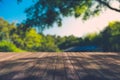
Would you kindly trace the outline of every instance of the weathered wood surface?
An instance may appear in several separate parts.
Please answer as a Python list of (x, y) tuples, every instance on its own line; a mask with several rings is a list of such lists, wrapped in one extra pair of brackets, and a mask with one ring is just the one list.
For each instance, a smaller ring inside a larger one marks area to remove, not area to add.
[(31, 53), (21, 53), (17, 54), (13, 53), (0, 53), (0, 80), (120, 80), (120, 53), (111, 53), (85, 52), (76, 52), (58, 53), (51, 53), (47, 52), (41, 53), (43, 52), (38, 52), (34, 53), (30, 52)]

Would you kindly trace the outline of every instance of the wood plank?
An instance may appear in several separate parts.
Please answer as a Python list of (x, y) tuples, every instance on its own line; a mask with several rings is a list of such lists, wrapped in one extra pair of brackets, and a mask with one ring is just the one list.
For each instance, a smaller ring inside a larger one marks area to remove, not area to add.
[(64, 61), (63, 53), (57, 53), (57, 58), (55, 68), (55, 80), (66, 80), (66, 75), (64, 63), (63, 61)]
[[(98, 65), (100, 65), (102, 69), (101, 72), (102, 70), (104, 74), (108, 76), (111, 76), (109, 77), (115, 80), (119, 80), (120, 78), (119, 74), (120, 76), (120, 63), (117, 61), (120, 61), (115, 59), (115, 58), (113, 60), (113, 57), (118, 57), (117, 58), (119, 57), (120, 59), (120, 56), (119, 55), (115, 55), (111, 54), (112, 55), (108, 54), (103, 54), (105, 55), (100, 56), (102, 55), (94, 55), (90, 57), (94, 59), (95, 59)], [(111, 58), (111, 56), (112, 56), (112, 57)]]
[(81, 62), (79, 62), (82, 58), (77, 55), (72, 53), (68, 53), (69, 56), (72, 64), (79, 78), (79, 80), (83, 80), (84, 77), (88, 75), (88, 72), (85, 70), (83, 65), (81, 64), (79, 63)]
[[(18, 53), (20, 54), (16, 53), (18, 54), (14, 53), (5, 53), (2, 57), (1, 59), (0, 57), (0, 62), (7, 60), (14, 60), (19, 58), (23, 58), (21, 57), (26, 56), (31, 54), (33, 53), (28, 52), (30, 53)], [(1, 54), (0, 53), (0, 55), (1, 55)]]
[(65, 61), (65, 67), (67, 76), (67, 80), (79, 80), (79, 78), (74, 68), (74, 67), (71, 62), (70, 58), (68, 57), (71, 57), (67, 55), (71, 53), (64, 53), (64, 57), (66, 58)]
[(17, 54), (9, 53), (1, 53), (0, 51), (0, 59), (10, 56), (15, 55)]
[[(117, 80), (115, 78), (111, 76), (106, 74), (101, 70), (105, 69), (102, 67), (101, 66), (97, 60), (98, 59), (93, 59), (89, 54), (81, 53), (85, 58), (86, 59), (90, 60), (87, 62), (90, 64), (90, 68), (89, 66), (88, 69), (91, 68), (97, 71), (96, 75), (97, 73), (100, 74), (103, 79), (108, 80)], [(95, 74), (94, 72), (93, 74)], [(97, 54), (96, 53), (96, 55), (97, 55)]]
[[(2, 74), (0, 74), (0, 80), (14, 80), (14, 76), (18, 75), (20, 73), (22, 74), (24, 72), (25, 69), (28, 69), (30, 66), (33, 66), (31, 64), (32, 61), (25, 60), (28, 58), (34, 57), (37, 56), (36, 54), (32, 55), (29, 54), (29, 55), (25, 55), (23, 56), (22, 55), (19, 57), (20, 59), (17, 59), (17, 60), (13, 60), (10, 62), (7, 61), (8, 63), (6, 63), (1, 71)], [(22, 56), (22, 58), (20, 58)], [(5, 77), (6, 75), (7, 77)], [(26, 57), (28, 57), (26, 58)]]
[(39, 52), (37, 53), (20, 53), (22, 54), (6, 53), (7, 54), (0, 53), (0, 80), (120, 80), (120, 54), (118, 53), (111, 53), (85, 52), (79, 53), (74, 52), (60, 53), (56, 53), (50, 52), (52, 53), (46, 52)]
[(12, 68), (16, 67), (16, 65), (20, 65), (21, 61), (20, 63), (19, 58), (23, 58), (27, 56), (28, 58), (30, 54), (26, 54), (22, 55), (18, 54), (20, 55), (15, 55), (14, 57), (10, 57), (8, 60), (8, 58), (0, 62), (0, 73), (4, 72), (4, 73), (9, 70), (9, 71), (13, 69)]
[[(23, 75), (24, 73), (23, 78), (22, 80), (37, 80), (42, 77), (43, 74), (41, 74), (45, 71), (41, 70), (46, 66), (46, 64), (45, 60), (42, 59), (48, 56), (46, 55), (50, 55), (47, 53), (39, 53), (35, 54), (35, 57), (31, 57), (32, 60), (33, 61), (29, 63), (29, 67), (25, 69), (22, 73)], [(44, 65), (45, 66), (42, 65), (43, 63)], [(21, 78), (20, 76), (19, 78)], [(41, 63), (41, 64), (40, 65), (40, 63)], [(18, 79), (17, 78), (17, 80), (18, 80)]]
[(45, 73), (44, 72), (43, 76), (41, 80), (54, 80), (55, 78), (55, 72), (54, 74), (55, 70), (56, 59), (56, 55), (57, 57), (56, 53), (50, 53), (51, 56), (48, 57), (47, 62), (47, 67)]

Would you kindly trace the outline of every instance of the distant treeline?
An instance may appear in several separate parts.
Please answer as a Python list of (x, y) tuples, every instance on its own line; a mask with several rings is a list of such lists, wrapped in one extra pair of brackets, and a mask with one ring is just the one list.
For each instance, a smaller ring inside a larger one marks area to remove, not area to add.
[(92, 33), (87, 35), (83, 37), (79, 37), (79, 38), (72, 35), (70, 36), (66, 36), (62, 37), (53, 35), (44, 35), (40, 33), (36, 33), (38, 32), (33, 28), (26, 26), (22, 24), (16, 25), (13, 23), (11, 23), (11, 24), (4, 20), (5, 19), (0, 18), (0, 51), (3, 52), (22, 52), (31, 51), (35, 52), (37, 51), (54, 52), (58, 52), (63, 51), (68, 48), (76, 46), (91, 46), (93, 45), (98, 47), (102, 49), (101, 51), (112, 51), (119, 52), (120, 50), (120, 22), (116, 21), (112, 22), (110, 22), (106, 28), (98, 34), (99, 33)]

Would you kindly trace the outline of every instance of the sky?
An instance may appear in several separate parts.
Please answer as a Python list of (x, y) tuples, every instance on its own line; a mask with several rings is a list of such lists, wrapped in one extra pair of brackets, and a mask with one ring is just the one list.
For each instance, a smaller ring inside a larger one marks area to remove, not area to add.
[[(48, 29), (44, 31), (44, 34), (58, 35), (62, 36), (66, 36), (73, 35), (77, 37), (79, 37), (87, 35), (87, 34), (96, 32), (98, 33), (102, 30), (107, 26), (109, 22), (114, 21), (120, 21), (120, 13), (113, 11), (108, 9), (108, 10), (100, 14), (99, 16), (95, 17), (92, 18), (88, 20), (83, 22), (80, 18), (75, 19), (74, 17), (70, 17), (66, 18), (63, 19), (63, 23), (62, 27), (57, 27), (55, 24), (53, 28)], [(30, 2), (33, 0), (23, 0), (23, 2), (18, 5), (16, 0), (3, 0), (3, 2), (0, 2), (0, 17), (1, 17), (10, 22), (10, 23), (13, 22), (17, 23), (21, 22), (26, 19), (26, 14), (25, 16), (24, 10), (28, 7), (34, 3)]]
[(50, 34), (54, 35), (57, 34), (62, 36), (67, 35), (67, 36), (72, 35), (74, 35), (78, 37), (84, 36), (90, 33), (98, 33), (104, 29), (109, 23), (109, 22), (114, 21), (120, 21), (120, 13), (110, 10), (108, 10), (104, 12), (99, 15), (100, 16), (94, 17), (88, 20), (83, 22), (81, 19), (82, 18), (75, 19), (74, 17), (66, 18), (64, 19), (62, 27), (58, 27), (56, 26), (53, 28), (49, 29), (44, 32), (46, 34)]
[(21, 21), (26, 19), (26, 14), (25, 16), (24, 10), (31, 5), (32, 5), (32, 1), (31, 3), (32, 0), (27, 1), (29, 0), (23, 0), (23, 2), (19, 4), (17, 4), (17, 0), (2, 0), (2, 2), (0, 2), (0, 17), (1, 17), (10, 22), (17, 22), (15, 23), (20, 22), (21, 22)]

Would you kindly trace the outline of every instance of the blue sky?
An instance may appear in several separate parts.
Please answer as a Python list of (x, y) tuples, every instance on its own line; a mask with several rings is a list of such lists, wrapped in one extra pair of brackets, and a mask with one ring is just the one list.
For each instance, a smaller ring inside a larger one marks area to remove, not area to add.
[(33, 0), (28, 0), (30, 1), (26, 0), (22, 0), (24, 1), (18, 5), (17, 2), (17, 0), (2, 0), (4, 1), (0, 2), (0, 17), (1, 17), (10, 22), (20, 22), (26, 18), (26, 16), (24, 12), (24, 10), (32, 4), (32, 2), (31, 1)]
[[(83, 36), (89, 33), (98, 32), (99, 32), (105, 28), (111, 20), (112, 21), (116, 21), (114, 20), (120, 21), (120, 13), (113, 11), (108, 9), (108, 10), (102, 13), (101, 14), (100, 16), (92, 18), (84, 22), (82, 22), (82, 20), (80, 18), (76, 19), (73, 17), (64, 18), (63, 20), (63, 24), (62, 27), (57, 27), (55, 24), (54, 27), (44, 31), (44, 34), (58, 35), (63, 36), (73, 35), (79, 37)], [(24, 12), (25, 9), (31, 5), (32, 5), (32, 0), (23, 0), (23, 2), (18, 5), (17, 2), (17, 0), (3, 0), (3, 2), (0, 2), (0, 17), (1, 17), (10, 22), (20, 22), (24, 20), (25, 20), (26, 16)]]

